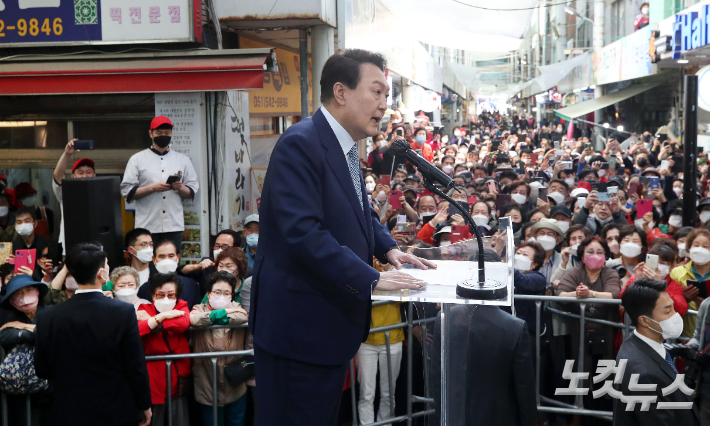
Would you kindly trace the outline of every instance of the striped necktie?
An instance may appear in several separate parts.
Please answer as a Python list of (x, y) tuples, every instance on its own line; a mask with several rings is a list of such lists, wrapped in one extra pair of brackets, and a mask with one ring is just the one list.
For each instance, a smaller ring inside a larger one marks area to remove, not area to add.
[(364, 210), (362, 198), (360, 175), (359, 157), (358, 156), (356, 143), (351, 148), (348, 153), (348, 164), (351, 177), (362, 209)]

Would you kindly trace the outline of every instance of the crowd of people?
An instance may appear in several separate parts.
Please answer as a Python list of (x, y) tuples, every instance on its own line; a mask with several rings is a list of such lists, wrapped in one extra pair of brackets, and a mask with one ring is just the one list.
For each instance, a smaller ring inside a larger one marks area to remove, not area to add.
[[(699, 198), (694, 226), (682, 226), (683, 178), (681, 144), (662, 135), (608, 135), (602, 147), (589, 140), (589, 129), (575, 129), (558, 120), (538, 123), (532, 118), (483, 113), (475, 121), (448, 134), (424, 119), (408, 124), (397, 110), (373, 140), (361, 164), (367, 196), (381, 221), (402, 248), (425, 250), (452, 245), (452, 227), (467, 225), (463, 215), (449, 210), (449, 203), (426, 189), (422, 174), (391, 148), (396, 139), (405, 138), (413, 149), (453, 179), (456, 186), (447, 194), (468, 211), (484, 236), (499, 237), (502, 218), (509, 218), (514, 233), (515, 293), (578, 298), (587, 301), (585, 317), (617, 322), (623, 321), (623, 306), (595, 303), (593, 299), (619, 299), (633, 283), (646, 279), (664, 282), (675, 311), (683, 317), (682, 335), (690, 339), (688, 345), (703, 348), (709, 338), (705, 282), (710, 278), (710, 199)], [(47, 422), (55, 392), (71, 390), (71, 384), (56, 382), (70, 377), (49, 367), (52, 346), (35, 335), (38, 317), (51, 306), (63, 305), (88, 291), (82, 287), (97, 284), (102, 295), (132, 305), (145, 356), (251, 349), (250, 335), (244, 327), (250, 310), (251, 274), (258, 245), (259, 215), (247, 216), (243, 231), (222, 230), (215, 237), (213, 255), (195, 264), (181, 264), (182, 198), (193, 198), (199, 187), (191, 162), (169, 148), (172, 125), (166, 117), (157, 117), (150, 126), (153, 147), (135, 154), (128, 163), (121, 187), (125, 200), (136, 204), (136, 227), (125, 235), (126, 264), (109, 270), (107, 262), (92, 276), (86, 276), (81, 260), (64, 258), (64, 226), (54, 233), (51, 209), (40, 206), (34, 188), (26, 182), (11, 188), (0, 174), (0, 242), (12, 243), (13, 251), (0, 267), (0, 344), (8, 355), (0, 366), (0, 384), (9, 397), (11, 421), (21, 425), (25, 415), (24, 394), (31, 394), (33, 422)], [(241, 357), (220, 357), (217, 361), (217, 400), (213, 394), (213, 363), (207, 358), (175, 360), (167, 373), (164, 361), (146, 363), (150, 387), (149, 404), (153, 425), (167, 424), (166, 387), (170, 374), (172, 425), (213, 424), (213, 404), (217, 405), (218, 424), (244, 426), (249, 400), (256, 404), (256, 382), (252, 376), (236, 381), (227, 372)], [(406, 346), (413, 346), (413, 394), (424, 395), (424, 346), (433, 344), (434, 332), (415, 325), (411, 342), (401, 329), (391, 331), (387, 347), (384, 332), (370, 334), (355, 357), (359, 424), (366, 424), (406, 413)], [(578, 322), (543, 309), (542, 324), (536, 331), (535, 302), (515, 301), (515, 316), (525, 321), (529, 341), (541, 350), (541, 394), (572, 405), (572, 397), (555, 395), (555, 389), (566, 387), (562, 374), (566, 359), (577, 359), (580, 346), (585, 350), (583, 371), (594, 371), (597, 361), (615, 358), (622, 341), (618, 329), (587, 322), (582, 347)], [(407, 316), (406, 306), (393, 303), (372, 308), (371, 328), (401, 323)], [(697, 392), (703, 425), (710, 425), (710, 369), (699, 372)], [(75, 150), (71, 140), (58, 163), (51, 184), (60, 203), (65, 170)], [(71, 178), (96, 177), (93, 160), (81, 157), (72, 164)], [(612, 411), (612, 398), (592, 398), (591, 393), (583, 399), (586, 409)], [(699, 197), (705, 195), (710, 173), (702, 155), (696, 183)], [(417, 303), (413, 319), (434, 318), (440, 308), (435, 304)], [(37, 260), (16, 270), (16, 250), (36, 249)], [(548, 302), (543, 306), (579, 313), (578, 303)], [(571, 415), (549, 415), (550, 424), (572, 423)], [(24, 355), (33, 353), (37, 341), (37, 373)], [(11, 368), (28, 376), (23, 379), (9, 380)], [(82, 255), (102, 248), (88, 241)], [(675, 367), (682, 372), (684, 361), (677, 359)], [(595, 417), (584, 417), (585, 424), (597, 421)], [(700, 311), (697, 317), (687, 314), (689, 309)], [(387, 269), (375, 259), (376, 270)], [(661, 324), (664, 338), (672, 337)], [(181, 178), (167, 183), (174, 174)]]

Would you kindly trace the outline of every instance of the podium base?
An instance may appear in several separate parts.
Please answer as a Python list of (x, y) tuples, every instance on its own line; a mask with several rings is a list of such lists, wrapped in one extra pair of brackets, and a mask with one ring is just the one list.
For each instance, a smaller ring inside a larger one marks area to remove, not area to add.
[(481, 286), (477, 280), (468, 280), (458, 283), (456, 289), (456, 294), (461, 297), (469, 299), (486, 300), (496, 300), (506, 298), (508, 294), (507, 284), (496, 280), (488, 279)]

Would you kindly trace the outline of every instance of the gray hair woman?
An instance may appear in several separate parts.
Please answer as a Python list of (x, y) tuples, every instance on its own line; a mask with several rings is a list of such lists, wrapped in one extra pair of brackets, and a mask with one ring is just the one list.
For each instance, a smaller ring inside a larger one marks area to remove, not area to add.
[(113, 284), (113, 292), (116, 299), (124, 302), (133, 304), (136, 311), (141, 304), (151, 304), (148, 300), (142, 299), (137, 296), (139, 277), (137, 270), (132, 267), (126, 266), (123, 266), (116, 268), (111, 272), (110, 279)]

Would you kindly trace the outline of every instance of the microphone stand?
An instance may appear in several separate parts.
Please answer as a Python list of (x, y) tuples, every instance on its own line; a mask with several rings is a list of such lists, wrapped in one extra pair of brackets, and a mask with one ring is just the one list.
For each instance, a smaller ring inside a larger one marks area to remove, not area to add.
[(478, 268), (479, 270), (478, 279), (479, 284), (482, 288), (485, 284), (485, 267), (483, 241), (483, 237), (477, 225), (470, 215), (469, 212), (464, 209), (450, 197), (437, 188), (428, 177), (422, 174), (424, 187), (429, 191), (447, 201), (452, 205), (454, 205), (461, 213), (464, 218), (468, 223), (473, 235), (476, 237), (478, 244)]

